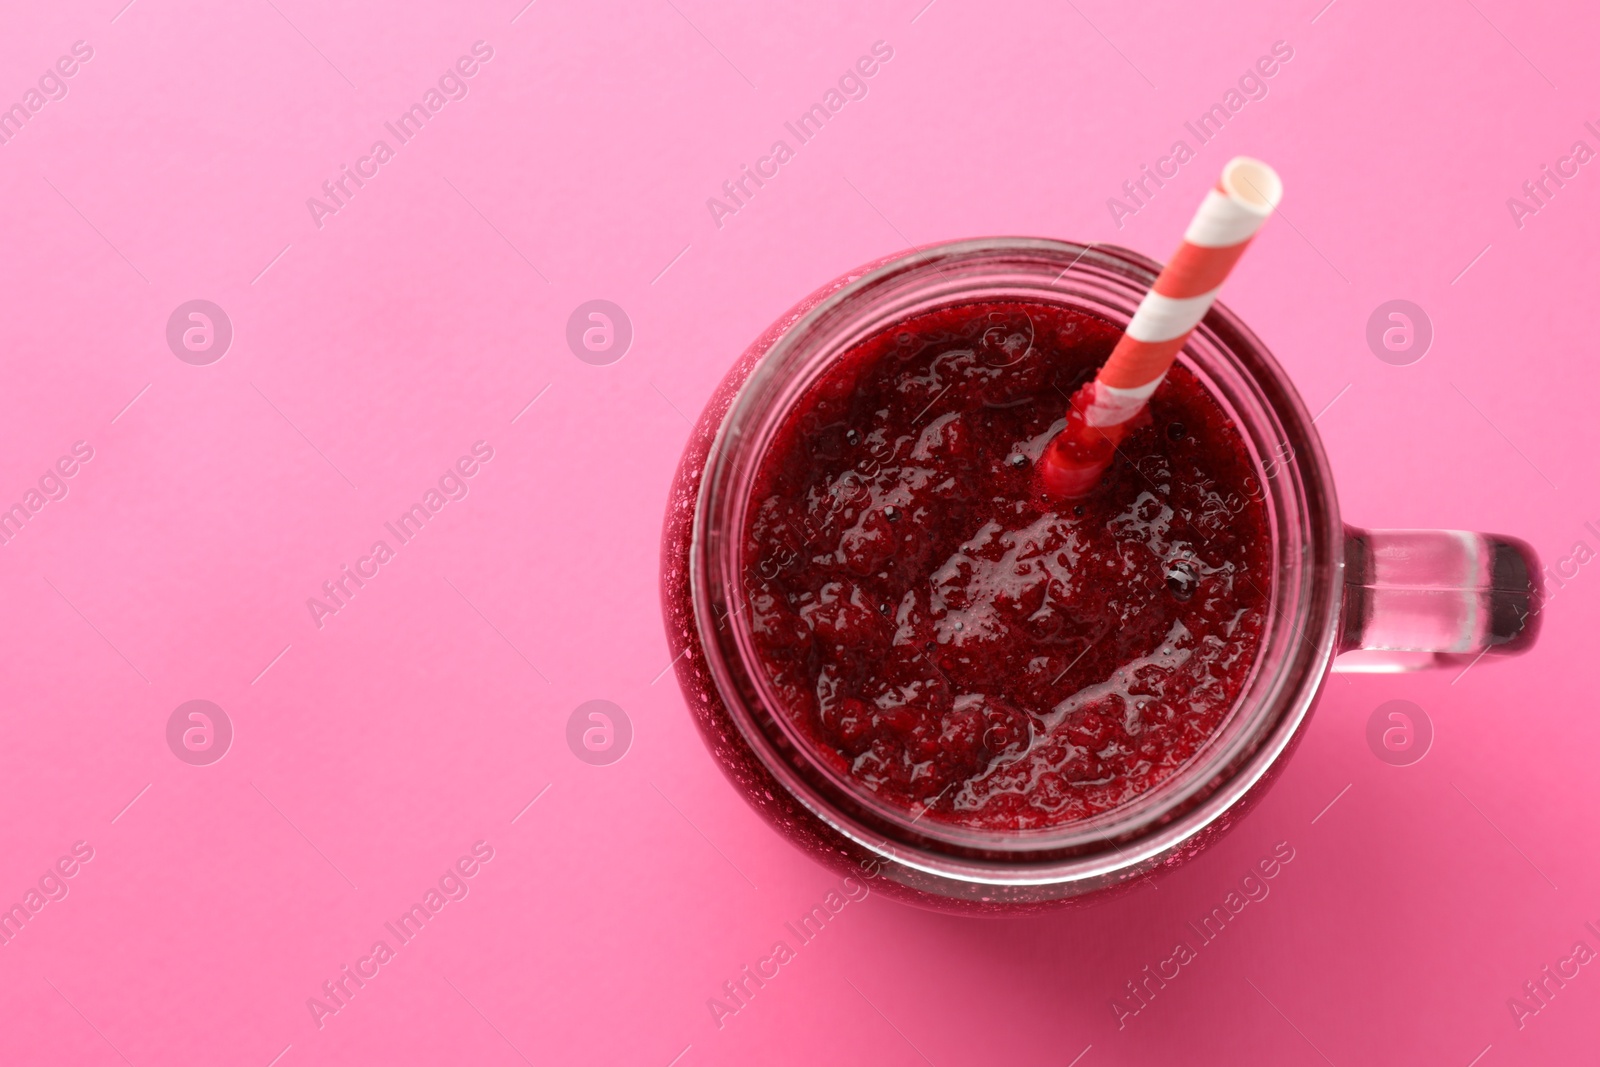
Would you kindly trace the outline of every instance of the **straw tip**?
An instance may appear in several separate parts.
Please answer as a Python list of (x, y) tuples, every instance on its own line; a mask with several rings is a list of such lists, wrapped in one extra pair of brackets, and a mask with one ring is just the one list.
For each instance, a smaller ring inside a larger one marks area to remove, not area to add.
[(1047, 462), (1041, 462), (1036, 471), (1035, 491), (1047, 501), (1060, 502), (1080, 499), (1089, 496), (1099, 483), (1106, 468), (1103, 464), (1070, 465)]
[(1219, 183), (1222, 191), (1238, 204), (1263, 216), (1269, 215), (1281, 201), (1283, 193), (1283, 183), (1276, 171), (1267, 163), (1251, 157), (1240, 156), (1232, 159), (1225, 165)]

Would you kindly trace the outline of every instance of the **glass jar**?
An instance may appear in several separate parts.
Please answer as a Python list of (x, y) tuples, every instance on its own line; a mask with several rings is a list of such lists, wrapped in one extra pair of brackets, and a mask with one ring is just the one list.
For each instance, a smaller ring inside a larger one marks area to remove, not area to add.
[(693, 430), (673, 486), (663, 537), (662, 588), (666, 626), (680, 685), (708, 748), (746, 799), (793, 842), (839, 871), (872, 876), (880, 892), (944, 910), (1010, 911), (1069, 903), (1125, 885), (1190, 856), (1234, 822), (1268, 783), (1302, 732), (1336, 654), (1366, 649), (1364, 669), (1406, 669), (1440, 659), (1521, 650), (1534, 640), (1540, 599), (1537, 563), (1528, 547), (1510, 539), (1450, 531), (1367, 531), (1343, 526), (1326, 457), (1305, 407), (1276, 361), (1238, 319), (1221, 304), (1214, 306), (1178, 356), (1235, 421), (1253, 458), (1271, 528), (1272, 569), (1267, 621), (1252, 672), (1221, 726), (1183, 768), (1128, 803), (1090, 819), (1047, 829), (999, 832), (939, 823), (886, 803), (819, 761), (778, 708), (753, 648), (745, 605), (743, 536), (754, 475), (786, 413), (843, 352), (909, 316), (952, 305), (1014, 299), (1069, 306), (1125, 326), (1160, 266), (1123, 248), (1017, 238), (956, 242), (877, 262), (833, 281), (792, 309), (745, 352), (716, 391)]

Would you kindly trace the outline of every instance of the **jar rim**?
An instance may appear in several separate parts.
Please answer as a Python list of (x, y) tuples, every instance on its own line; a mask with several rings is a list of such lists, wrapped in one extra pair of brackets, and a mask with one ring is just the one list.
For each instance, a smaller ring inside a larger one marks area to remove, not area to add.
[(1291, 458), (1265, 485), (1273, 524), (1273, 584), (1268, 621), (1252, 675), (1225, 722), (1186, 767), (1136, 799), (1092, 819), (1031, 831), (986, 831), (921, 819), (831, 771), (777, 708), (739, 617), (744, 521), (750, 480), (776, 425), (835, 359), (865, 337), (922, 310), (1007, 297), (1083, 308), (1124, 326), (1160, 268), (1154, 261), (1116, 246), (1027, 238), (989, 238), (934, 245), (861, 271), (784, 328), (735, 394), (710, 447), (695, 509), (689, 556), (691, 597), (695, 621), (717, 689), (743, 739), (785, 790), (836, 831), (892, 862), (977, 885), (1094, 882), (1132, 877), (1225, 815), (1279, 759), (1308, 715), (1335, 647), (1343, 566), (1342, 531), (1329, 466), (1303, 402), (1267, 348), (1224, 305), (1214, 305), (1180, 356), (1244, 432), (1259, 470), (1268, 439), (1288, 448)]

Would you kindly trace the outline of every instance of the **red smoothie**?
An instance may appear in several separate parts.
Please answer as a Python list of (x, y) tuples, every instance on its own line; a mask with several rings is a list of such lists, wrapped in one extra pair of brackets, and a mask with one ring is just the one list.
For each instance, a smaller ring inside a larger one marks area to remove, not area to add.
[(1032, 467), (1061, 423), (1069, 398), (1108, 356), (1120, 330), (1085, 312), (1035, 302), (965, 304), (913, 317), (869, 338), (845, 354), (791, 411), (757, 471), (744, 542), (745, 590), (755, 650), (784, 714), (819, 759), (884, 802), (932, 821), (993, 832), (1061, 826), (1106, 812), (1146, 792), (1184, 766), (1221, 724), (1246, 681), (1258, 651), (1270, 588), (1270, 532), (1261, 487), (1238, 429), (1192, 373), (1176, 365), (1149, 404), (1150, 419), (1129, 435), (1095, 495), (1063, 506), (1036, 495)]

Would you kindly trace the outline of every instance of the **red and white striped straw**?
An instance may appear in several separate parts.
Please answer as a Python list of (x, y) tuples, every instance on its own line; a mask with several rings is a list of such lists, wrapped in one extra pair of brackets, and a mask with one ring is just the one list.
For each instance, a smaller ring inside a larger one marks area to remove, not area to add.
[(1073, 397), (1065, 428), (1052, 440), (1041, 457), (1038, 472), (1045, 494), (1059, 498), (1081, 497), (1092, 490), (1111, 461), (1116, 447), (1160, 384), (1191, 333), (1211, 307), (1222, 284), (1252, 238), (1282, 199), (1282, 181), (1270, 166), (1252, 158), (1236, 157), (1225, 166), (1216, 187), (1206, 194), (1186, 232), (1180, 248), (1156, 278), (1100, 372)]

